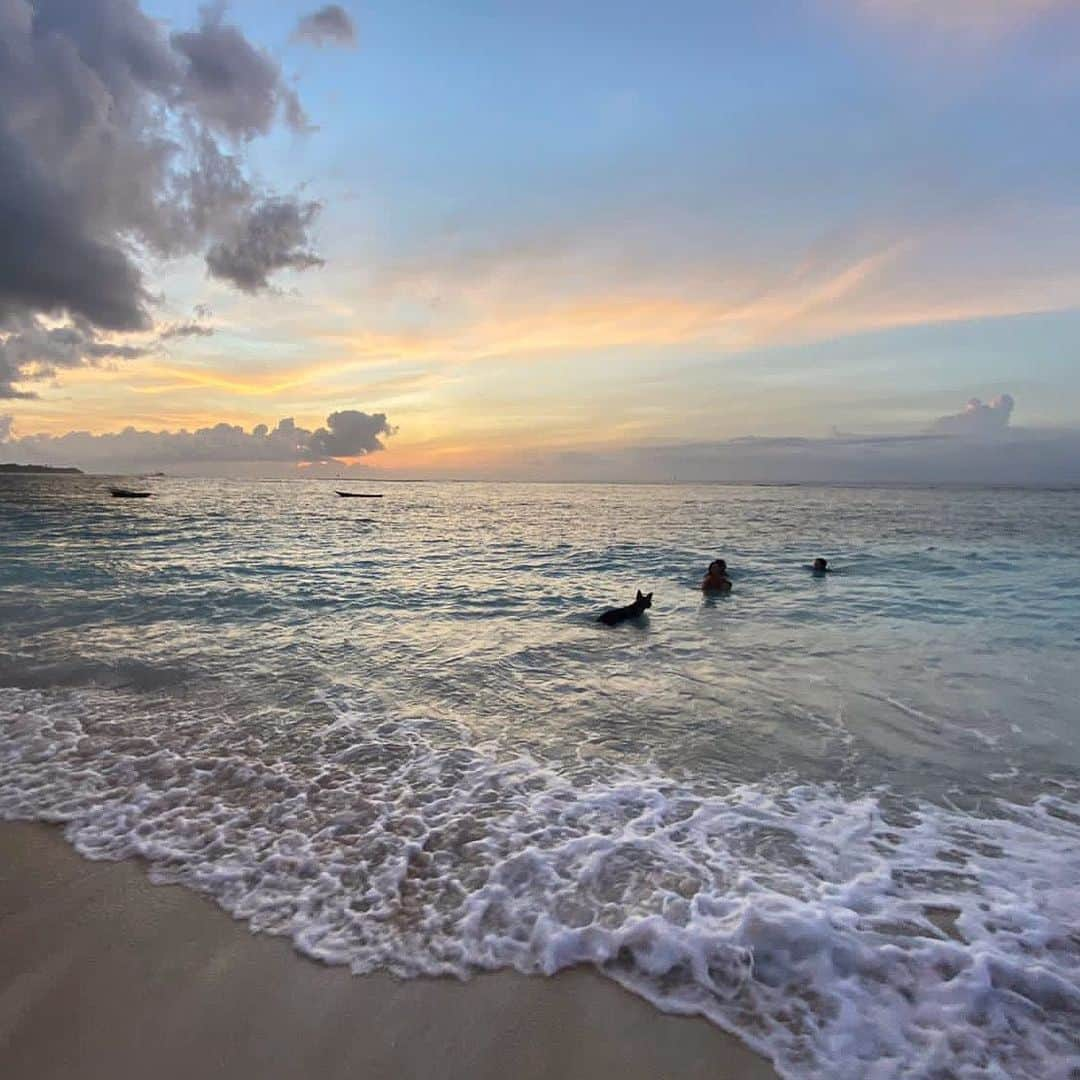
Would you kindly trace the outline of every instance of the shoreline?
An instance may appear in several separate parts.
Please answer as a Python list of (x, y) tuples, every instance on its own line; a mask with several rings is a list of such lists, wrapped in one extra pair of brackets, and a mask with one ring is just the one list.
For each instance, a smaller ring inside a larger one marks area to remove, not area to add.
[(152, 885), (142, 865), (86, 860), (67, 843), (59, 825), (0, 822), (0, 1074), (7, 1080), (133, 1080), (151, 1075), (160, 1078), (363, 1078), (588, 1078), (619, 1075), (620, 1080), (652, 1080), (662, 1077), (763, 1080), (777, 1076), (768, 1061), (702, 1018), (670, 1016), (594, 972), (580, 968), (548, 978), (505, 972), (478, 975), (466, 983), (448, 979), (399, 979), (383, 974), (353, 976), (346, 968), (327, 966), (300, 955), (285, 938), (254, 934), (204, 896), (178, 885)]

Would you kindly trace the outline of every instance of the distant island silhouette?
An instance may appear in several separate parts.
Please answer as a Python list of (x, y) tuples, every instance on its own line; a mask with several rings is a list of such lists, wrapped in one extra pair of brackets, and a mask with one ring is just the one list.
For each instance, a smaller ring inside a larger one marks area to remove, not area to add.
[(55, 467), (43, 465), (23, 465), (12, 463), (0, 463), (0, 474), (9, 473), (52, 474), (83, 474), (83, 470), (73, 467)]

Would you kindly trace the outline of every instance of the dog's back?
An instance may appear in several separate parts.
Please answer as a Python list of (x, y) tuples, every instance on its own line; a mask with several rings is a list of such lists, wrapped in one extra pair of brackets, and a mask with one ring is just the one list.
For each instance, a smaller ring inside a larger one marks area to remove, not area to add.
[(597, 621), (608, 626), (616, 626), (627, 620), (640, 617), (647, 608), (651, 607), (653, 593), (644, 594), (638, 589), (636, 598), (634, 602), (623, 607), (611, 609), (605, 612), (598, 617)]
[(615, 609), (611, 609), (605, 612), (598, 617), (597, 621), (608, 626), (614, 626), (629, 618), (633, 617), (634, 613), (633, 609), (635, 605), (629, 605), (624, 607)]

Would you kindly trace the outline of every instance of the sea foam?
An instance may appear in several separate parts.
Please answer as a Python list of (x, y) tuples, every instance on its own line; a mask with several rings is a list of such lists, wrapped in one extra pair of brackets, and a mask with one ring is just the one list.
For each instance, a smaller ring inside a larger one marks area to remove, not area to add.
[(670, 1012), (702, 1014), (770, 1056), (785, 1076), (1070, 1078), (1080, 1070), (1080, 805), (1066, 789), (1023, 806), (998, 802), (975, 813), (894, 797), (885, 788), (854, 794), (826, 785), (736, 785), (703, 793), (687, 783), (644, 773), (568, 775), (525, 757), (508, 756), (415, 716), (387, 719), (329, 701), (329, 721), (295, 758), (276, 750), (270, 735), (236, 740), (223, 717), (185, 715), (181, 708), (118, 712), (115, 694), (95, 689), (59, 694), (0, 688), (0, 818), (59, 821), (78, 850), (91, 858), (146, 859), (152, 879), (197, 888), (256, 931), (286, 935), (307, 955), (363, 973), (383, 968), (401, 976), (454, 975), (509, 968), (542, 975), (586, 963)]

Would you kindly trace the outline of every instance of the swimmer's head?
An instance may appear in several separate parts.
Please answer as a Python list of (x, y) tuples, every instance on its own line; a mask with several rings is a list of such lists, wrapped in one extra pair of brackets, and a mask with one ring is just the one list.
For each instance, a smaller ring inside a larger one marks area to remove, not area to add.
[(717, 559), (709, 564), (708, 571), (710, 575), (717, 574), (725, 574), (727, 567), (726, 561), (723, 559)]
[(828, 563), (827, 559), (820, 557), (814, 558), (813, 567), (814, 572), (825, 572), (828, 568)]

